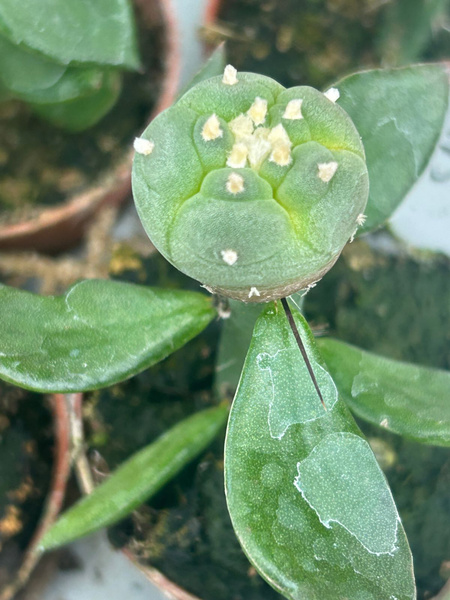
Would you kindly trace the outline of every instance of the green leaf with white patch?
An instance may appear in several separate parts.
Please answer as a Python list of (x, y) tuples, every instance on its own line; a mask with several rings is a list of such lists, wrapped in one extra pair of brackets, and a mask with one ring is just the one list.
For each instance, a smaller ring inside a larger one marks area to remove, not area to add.
[[(264, 305), (247, 303), (229, 299), (229, 314), (224, 318), (217, 353), (214, 387), (220, 397), (234, 396), (240, 377), (252, 336), (256, 320), (261, 315)], [(290, 300), (294, 303), (297, 308), (301, 309), (304, 297), (301, 291), (290, 296)]]
[(154, 442), (132, 456), (125, 462), (102, 484), (62, 515), (40, 541), (40, 550), (47, 550), (66, 544), (115, 523), (126, 516), (142, 503), (150, 498), (169, 481), (189, 462), (210, 444), (224, 424), (228, 413), (228, 408), (225, 404), (193, 414), (174, 426)]
[(445, 446), (450, 446), (450, 373), (446, 371), (397, 361), (368, 352), (334, 339), (325, 338), (317, 340), (321, 352), (343, 399), (354, 413), (363, 419), (401, 435), (423, 443)]
[(349, 114), (360, 134), (364, 145), (370, 184), (369, 198), (366, 210), (367, 220), (361, 232), (369, 231), (381, 226), (392, 214), (425, 169), (441, 133), (448, 104), (449, 85), (448, 74), (442, 65), (420, 65), (398, 69), (381, 69), (352, 74), (333, 85), (341, 94), (337, 102)]
[(76, 64), (93, 64), (123, 67), (135, 69), (139, 66), (135, 30), (132, 10), (129, 0), (78, 0), (74, 3), (63, 0), (41, 0), (37, 3), (29, 0), (18, 2), (14, 0), (3, 0), (0, 4), (0, 32), (13, 43), (46, 57), (50, 60), (63, 65)]
[(44, 297), (5, 286), (0, 286), (0, 321), (3, 325), (0, 343), (0, 378), (25, 388), (41, 392), (72, 392), (96, 389), (124, 380), (161, 360), (182, 346), (204, 329), (216, 314), (209, 298), (202, 294), (177, 290), (166, 290), (104, 280), (87, 280), (74, 285), (61, 297)]
[(321, 391), (327, 410), (322, 406), (282, 309), (271, 304), (258, 319), (230, 416), (226, 441), (225, 474), (228, 505), (234, 528), (247, 556), (266, 580), (277, 590), (291, 600), (333, 600), (338, 597), (356, 600), (377, 600), (381, 598), (403, 600), (415, 599), (411, 554), (390, 490), (371, 450), (355, 424), (326, 369), (306, 323), (298, 312), (294, 315)]

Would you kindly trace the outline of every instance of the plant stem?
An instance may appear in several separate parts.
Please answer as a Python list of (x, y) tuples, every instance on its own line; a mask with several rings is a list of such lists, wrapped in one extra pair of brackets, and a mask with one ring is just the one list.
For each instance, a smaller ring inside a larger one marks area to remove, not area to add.
[(293, 316), (289, 306), (286, 298), (282, 298), (281, 302), (285, 311), (288, 321), (297, 343), (308, 370), (310, 376), (318, 395), (321, 402), (325, 410), (327, 410), (325, 403), (323, 398), (316, 378), (310, 362), (306, 352), (306, 350), (301, 338)]

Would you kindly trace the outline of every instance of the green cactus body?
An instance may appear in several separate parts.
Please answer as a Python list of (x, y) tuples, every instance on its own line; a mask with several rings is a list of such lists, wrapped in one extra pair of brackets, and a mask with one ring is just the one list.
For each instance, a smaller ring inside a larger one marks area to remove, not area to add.
[(343, 247), (361, 223), (368, 195), (368, 179), (363, 147), (358, 133), (348, 115), (332, 101), (336, 89), (325, 95), (310, 87), (285, 88), (270, 78), (252, 73), (238, 73), (229, 65), (223, 76), (211, 78), (194, 86), (173, 106), (158, 116), (135, 142), (136, 153), (133, 168), (133, 194), (142, 223), (155, 246), (178, 269), (201, 282), (210, 291), (248, 302), (263, 302), (282, 297), (312, 285), (332, 267)]

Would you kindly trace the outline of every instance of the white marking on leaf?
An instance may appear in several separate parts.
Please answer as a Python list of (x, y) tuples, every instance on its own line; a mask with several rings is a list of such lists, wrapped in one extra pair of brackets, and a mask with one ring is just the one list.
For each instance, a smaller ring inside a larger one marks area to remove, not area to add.
[(357, 539), (370, 554), (379, 555), (391, 555), (397, 550), (398, 528), (400, 520), (392, 495), (381, 470), (367, 442), (356, 434), (345, 432), (337, 432), (328, 435), (317, 444), (306, 458), (297, 463), (298, 476), (294, 480), (294, 485), (325, 527), (330, 529), (332, 523), (336, 523)]
[(259, 290), (255, 287), (251, 287), (248, 296), (248, 298), (250, 298), (254, 296), (260, 297), (261, 294), (260, 294)]
[(265, 352), (257, 355), (257, 364), (260, 370), (268, 373), (272, 390), (271, 398), (269, 400), (269, 411), (268, 422), (270, 434), (273, 439), (281, 440), (287, 431), (292, 425), (310, 422), (325, 417), (334, 406), (338, 398), (337, 389), (329, 373), (307, 353), (327, 408), (325, 412), (298, 347), (281, 349), (273, 355)]

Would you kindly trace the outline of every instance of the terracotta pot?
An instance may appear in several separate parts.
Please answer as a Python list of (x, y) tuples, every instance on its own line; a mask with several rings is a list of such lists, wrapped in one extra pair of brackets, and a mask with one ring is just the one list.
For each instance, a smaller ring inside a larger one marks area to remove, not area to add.
[(217, 20), (220, 9), (222, 4), (222, 0), (209, 0), (205, 9), (204, 22), (205, 26), (211, 25)]
[(156, 569), (139, 563), (139, 562), (130, 550), (124, 550), (123, 552), (139, 570), (145, 575), (148, 580), (152, 583), (168, 597), (174, 600), (200, 600), (198, 597), (191, 594), (173, 582)]
[[(123, 202), (131, 194), (131, 171), (132, 153), (130, 149), (125, 155), (119, 165), (111, 172), (105, 174), (93, 185), (82, 193), (70, 198), (62, 205), (42, 210), (38, 217), (15, 224), (0, 225), (0, 250), (34, 250), (44, 252), (55, 252), (72, 247), (82, 236), (93, 216), (104, 206), (116, 206)], [(150, 120), (173, 102), (178, 86), (180, 67), (180, 57), (171, 0), (134, 0), (141, 14), (164, 24), (165, 30), (165, 71), (162, 80), (160, 98), (149, 119)]]
[(65, 495), (67, 481), (71, 470), (71, 431), (70, 418), (67, 401), (64, 396), (59, 394), (51, 396), (51, 409), (53, 414), (54, 430), (54, 457), (53, 470), (50, 487), (37, 528), (24, 554), (21, 566), (8, 586), (0, 591), (0, 600), (12, 600), (16, 593), (21, 589), (28, 579), (39, 560), (41, 553), (39, 549), (39, 543), (45, 533), (54, 522), (61, 509)]

